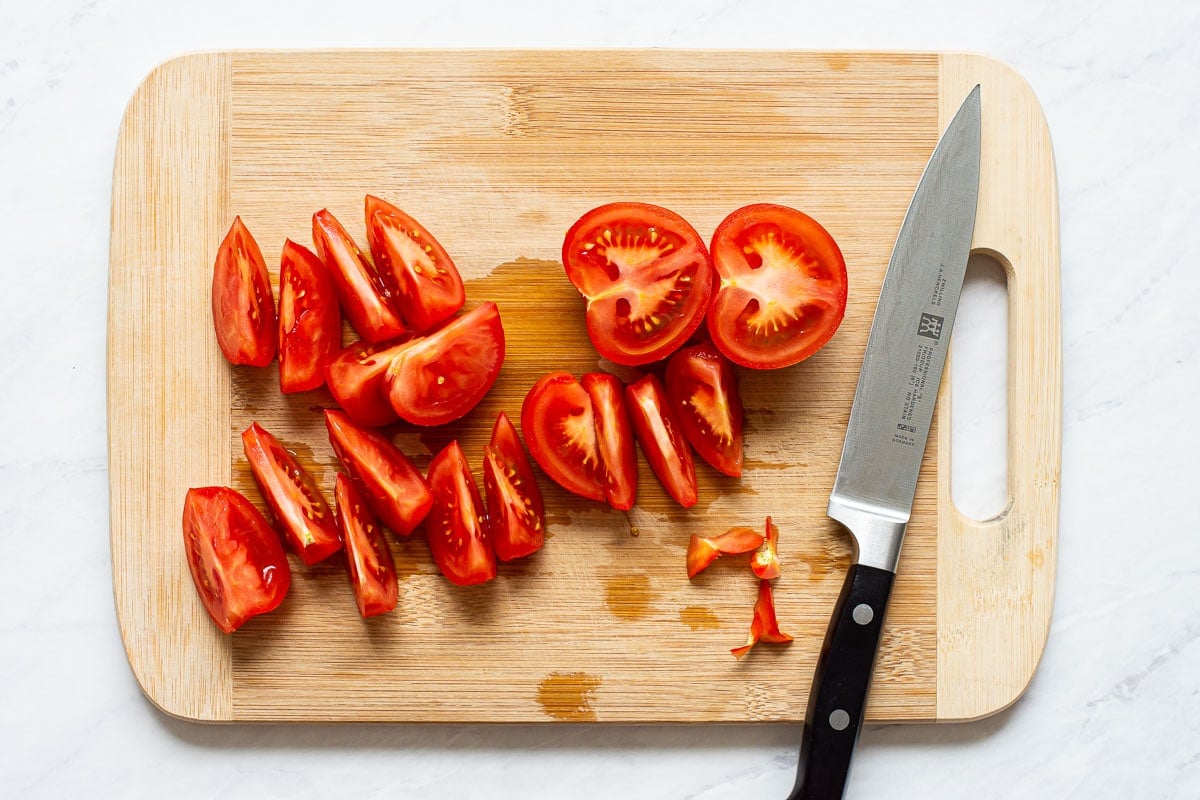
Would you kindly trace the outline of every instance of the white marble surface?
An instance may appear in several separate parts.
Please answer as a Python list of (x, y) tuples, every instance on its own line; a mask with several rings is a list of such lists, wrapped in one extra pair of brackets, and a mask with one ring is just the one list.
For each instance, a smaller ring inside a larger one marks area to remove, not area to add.
[(849, 794), (851, 798), (1200, 798), (1200, 537), (1197, 526), (1200, 275), (1191, 240), (1200, 212), (1200, 11), (1193, 2), (948, 2), (791, 3), (729, 0), (573, 2), (570, 14), (529, 3), (256, 2), (221, 0), (176, 5), (154, 0), (5, 0), (0, 5), (0, 317), (7, 351), (0, 368), (0, 504), (5, 570), (0, 586), (0, 794), (15, 798), (106, 797), (730, 798), (783, 796), (792, 782), (798, 727), (416, 726), (197, 726), (164, 718), (142, 698), (125, 661), (114, 618), (108, 548), (104, 380), (108, 228), (113, 148), (124, 102), (154, 63), (184, 51), (235, 47), (398, 46), (610, 46), (959, 49), (988, 53), (1010, 62), (1029, 79), (1044, 105), (1056, 147), (1061, 196), (1064, 309), (1065, 398), (1060, 561), (1054, 622), (1044, 661), (1026, 697), (1008, 712), (972, 725), (873, 727), (862, 738)]

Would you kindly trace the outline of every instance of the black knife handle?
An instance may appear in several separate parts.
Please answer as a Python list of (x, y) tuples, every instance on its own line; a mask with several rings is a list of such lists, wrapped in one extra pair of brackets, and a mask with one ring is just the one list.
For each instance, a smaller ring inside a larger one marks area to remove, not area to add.
[(854, 747), (861, 729), (868, 690), (894, 574), (886, 570), (854, 563), (849, 569), (833, 614), (816, 668), (806, 716), (799, 758), (797, 780), (788, 800), (838, 800), (843, 797)]

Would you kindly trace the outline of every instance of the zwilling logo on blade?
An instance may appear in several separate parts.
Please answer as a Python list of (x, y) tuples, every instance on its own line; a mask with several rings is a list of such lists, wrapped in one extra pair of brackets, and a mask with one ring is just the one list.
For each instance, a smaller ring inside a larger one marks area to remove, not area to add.
[(921, 336), (939, 341), (945, 318), (930, 314), (922, 313), (917, 334)]

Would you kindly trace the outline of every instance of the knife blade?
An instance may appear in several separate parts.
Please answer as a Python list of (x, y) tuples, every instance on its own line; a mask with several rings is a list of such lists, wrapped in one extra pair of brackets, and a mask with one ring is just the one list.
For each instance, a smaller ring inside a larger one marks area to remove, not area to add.
[(856, 552), (838, 598), (816, 667), (802, 739), (796, 783), (788, 800), (832, 800), (843, 797), (853, 751), (861, 728), (872, 669), (932, 419), (969, 254), (977, 207), (981, 146), (981, 104), (978, 84), (963, 102), (940, 139), (924, 171), (898, 233), (873, 320), (852, 407), (841, 458), (827, 513), (851, 532)]

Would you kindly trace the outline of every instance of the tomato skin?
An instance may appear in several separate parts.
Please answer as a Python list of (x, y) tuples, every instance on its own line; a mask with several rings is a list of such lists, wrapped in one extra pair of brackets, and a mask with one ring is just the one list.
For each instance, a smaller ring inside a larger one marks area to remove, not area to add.
[(843, 320), (847, 299), (847, 276), (844, 258), (832, 236), (814, 219), (792, 208), (770, 204), (756, 204), (736, 210), (720, 223), (713, 237), (711, 250), (719, 285), (707, 313), (707, 324), (714, 343), (727, 358), (740, 365), (758, 369), (784, 368), (808, 358), (828, 342)]
[(454, 315), (465, 303), (465, 289), (460, 274), (446, 250), (419, 222), (393, 205), (377, 197), (366, 195), (365, 214), (371, 252), (381, 278), (389, 290), (394, 304), (407, 324), (418, 331), (428, 330)]
[(589, 395), (573, 376), (565, 372), (552, 372), (539, 379), (527, 394), (522, 406), (521, 425), (531, 456), (554, 482), (573, 493), (586, 498), (602, 502), (606, 500), (606, 477), (597, 439), (593, 408)]
[(345, 413), (328, 408), (324, 413), (330, 442), (343, 468), (364, 496), (373, 513), (398, 535), (407, 536), (424, 520), (432, 504), (432, 497), (427, 483), (403, 452), (387, 436), (354, 425)]
[(232, 633), (250, 618), (273, 610), (278, 607), (288, 592), (291, 578), (290, 568), (277, 533), (253, 504), (240, 493), (225, 487), (190, 488), (185, 495), (182, 526), (189, 568), (200, 599), (213, 622), (225, 633)]
[(319, 256), (329, 269), (341, 306), (351, 324), (363, 339), (372, 344), (397, 338), (407, 331), (401, 318), (393, 308), (377, 272), (337, 219), (325, 208), (313, 214), (312, 225), (313, 241)]
[(393, 557), (384, 537), (383, 530), (349, 477), (343, 473), (338, 473), (335, 485), (335, 503), (338, 521), (346, 551), (348, 572), (360, 615), (365, 618), (389, 612), (395, 608), (398, 600), (398, 584)]
[(356, 342), (340, 351), (324, 368), (325, 380), (335, 400), (355, 423), (368, 427), (378, 427), (396, 422), (399, 418), (393, 409), (387, 395), (386, 372), (394, 356), (403, 349), (411, 339), (404, 337), (398, 340), (373, 345), (362, 341)]
[(215, 332), (220, 349), (229, 362), (236, 365), (265, 366), (274, 358), (277, 346), (277, 324), (274, 298), (265, 262), (256, 242), (239, 217), (235, 217), (230, 229), (220, 246), (214, 264), (211, 301)]
[(690, 507), (697, 502), (697, 483), (690, 449), (683, 438), (680, 423), (667, 399), (664, 388), (656, 376), (649, 374), (626, 387), (626, 399), (635, 434), (651, 467), (668, 493), (683, 507)]
[(766, 534), (763, 545), (753, 556), (750, 563), (751, 569), (758, 578), (766, 580), (777, 578), (781, 573), (777, 547), (779, 534), (778, 528), (772, 523), (772, 518), (768, 516), (765, 524)]
[(342, 323), (336, 292), (324, 263), (313, 252), (289, 239), (285, 241), (281, 260), (279, 314), (279, 354), (280, 390), (285, 393), (314, 390), (325, 382), (324, 367), (341, 348)]
[(428, 540), (434, 561), (447, 579), (458, 585), (472, 585), (492, 580), (497, 574), (496, 557), (484, 526), (482, 500), (468, 464), (457, 441), (453, 441), (434, 457), (429, 467), (428, 478), (433, 496), (433, 505), (425, 525)]
[(504, 331), (496, 303), (486, 302), (430, 333), (412, 340), (393, 357), (386, 373), (386, 390), (393, 409), (400, 418), (417, 425), (428, 426), (442, 425), (462, 417), (477, 405), (491, 388), (499, 374), (505, 355)]
[(306, 565), (316, 564), (341, 549), (342, 545), (334, 517), (311, 476), (281, 444), (273, 435), (255, 422), (241, 434), (245, 455), (264, 498), (292, 548)]
[(615, 376), (607, 373), (589, 373), (582, 376), (581, 383), (590, 398), (593, 410), (598, 448), (605, 475), (605, 496), (609, 505), (618, 510), (631, 510), (636, 499), (637, 481), (636, 454), (632, 429), (625, 403), (624, 386)]
[(731, 653), (739, 660), (745, 656), (757, 642), (786, 643), (793, 641), (793, 637), (780, 631), (776, 615), (771, 586), (768, 580), (761, 580), (758, 597), (754, 609), (749, 635), (745, 645), (732, 649)]
[(506, 414), (502, 410), (496, 419), (489, 444), (485, 447), (483, 471), (487, 510), (485, 524), (488, 537), (500, 561), (508, 561), (531, 554), (544, 545), (544, 504), (541, 492), (516, 430)]
[(720, 472), (733, 477), (741, 477), (743, 462), (743, 408), (732, 366), (710, 342), (679, 350), (670, 358), (665, 375), (665, 385), (670, 403), (678, 417), (684, 436), (702, 458)]
[(708, 566), (721, 554), (729, 555), (749, 552), (762, 546), (765, 538), (752, 529), (743, 527), (734, 527), (715, 537), (702, 537), (694, 534), (690, 540), (686, 556), (687, 573), (690, 579)]
[(666, 357), (688, 339), (703, 322), (712, 292), (713, 270), (708, 251), (698, 233), (678, 214), (662, 207), (638, 202), (611, 203), (591, 210), (574, 223), (565, 236), (562, 257), (567, 276), (587, 301), (587, 330), (594, 345), (603, 357), (622, 365), (643, 365)]

